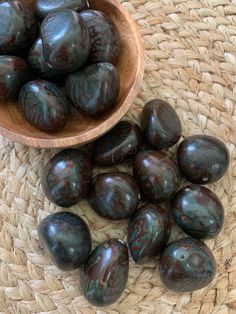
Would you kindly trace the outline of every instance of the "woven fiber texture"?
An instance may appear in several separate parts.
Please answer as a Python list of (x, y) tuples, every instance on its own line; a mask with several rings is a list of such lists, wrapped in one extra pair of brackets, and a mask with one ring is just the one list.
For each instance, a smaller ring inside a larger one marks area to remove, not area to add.
[[(49, 214), (61, 210), (46, 199), (41, 189), (40, 180), (43, 166), (55, 151), (28, 148), (0, 137), (0, 313), (47, 313), (116, 314), (120, 313), (131, 314), (185, 313), (190, 314), (201, 313), (236, 314), (236, 93), (236, 1), (224, 0), (133, 0), (123, 2), (124, 7), (128, 10), (139, 25), (146, 51), (146, 60), (145, 77), (138, 95), (126, 118), (138, 121), (142, 106), (151, 98), (159, 98), (168, 101), (177, 111), (182, 121), (184, 137), (192, 134), (203, 133), (218, 137), (226, 143), (231, 155), (231, 166), (227, 175), (219, 183), (209, 186), (220, 197), (225, 207), (226, 215), (224, 231), (215, 239), (206, 241), (207, 245), (212, 249), (216, 259), (218, 268), (215, 280), (206, 288), (193, 293), (179, 294), (166, 290), (160, 280), (158, 270), (158, 259), (142, 266), (135, 265), (130, 258), (130, 274), (127, 288), (118, 302), (110, 307), (97, 309), (89, 304), (83, 297), (80, 290), (78, 272), (62, 272), (52, 265), (39, 245), (37, 234), (37, 223)], [(69, 210), (79, 214), (87, 221), (92, 232), (93, 245), (111, 237), (116, 237), (126, 240), (127, 222), (112, 222), (101, 218), (92, 211), (87, 202), (83, 202)], [(117, 169), (130, 171), (130, 166), (118, 166)], [(176, 236), (177, 229), (173, 228), (172, 238)]]

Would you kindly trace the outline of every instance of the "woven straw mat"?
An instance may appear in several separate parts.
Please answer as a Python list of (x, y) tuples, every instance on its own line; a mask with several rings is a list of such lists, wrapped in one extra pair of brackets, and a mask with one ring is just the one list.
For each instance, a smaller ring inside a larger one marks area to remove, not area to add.
[[(62, 272), (52, 265), (48, 258), (39, 246), (37, 234), (37, 225), (46, 215), (61, 210), (46, 199), (41, 189), (40, 180), (43, 166), (55, 151), (29, 148), (0, 137), (0, 313), (50, 313), (115, 314), (120, 313), (133, 314), (201, 313), (205, 314), (214, 313), (220, 314), (229, 313), (236, 313), (236, 93), (236, 0), (152, 0), (134, 0), (122, 2), (124, 6), (138, 23), (146, 51), (146, 58), (145, 76), (139, 93), (127, 117), (137, 121), (142, 107), (151, 98), (162, 98), (175, 107), (182, 121), (184, 136), (200, 133), (206, 133), (220, 138), (226, 143), (231, 155), (231, 166), (227, 175), (218, 183), (210, 186), (224, 203), (226, 214), (224, 231), (216, 239), (205, 241), (212, 250), (216, 258), (218, 270), (214, 281), (207, 287), (193, 293), (178, 294), (167, 290), (160, 281), (157, 260), (143, 266), (135, 265), (130, 258), (130, 273), (127, 288), (117, 303), (106, 308), (96, 308), (90, 305), (80, 293), (78, 272)], [(111, 237), (117, 237), (126, 240), (127, 222), (113, 222), (101, 218), (92, 211), (87, 202), (84, 201), (70, 210), (81, 215), (90, 226), (94, 245)], [(174, 226), (172, 238), (176, 236), (176, 231)], [(118, 169), (124, 170), (124, 166), (117, 166)], [(128, 165), (125, 170), (131, 171)]]

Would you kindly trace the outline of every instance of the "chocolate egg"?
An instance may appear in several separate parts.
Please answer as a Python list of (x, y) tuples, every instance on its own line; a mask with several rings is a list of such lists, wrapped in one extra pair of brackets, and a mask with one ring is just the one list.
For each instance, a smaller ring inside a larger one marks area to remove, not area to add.
[(68, 96), (75, 108), (80, 110), (87, 115), (92, 116), (100, 114), (104, 112), (114, 106), (117, 98), (119, 94), (120, 86), (120, 81), (119, 74), (116, 69), (112, 64), (106, 63), (100, 63), (88, 66), (76, 72), (69, 75), (66, 82), (66, 88)]
[(158, 99), (154, 99), (146, 104), (142, 112), (142, 124), (144, 131), (145, 136), (150, 145), (154, 148), (159, 150), (173, 146), (181, 138), (182, 128), (180, 120), (177, 114), (173, 108), (166, 102)]
[(193, 237), (201, 239), (206, 238), (210, 238), (214, 237), (219, 234), (222, 229), (224, 221), (224, 209), (222, 204), (218, 197), (210, 190), (204, 187), (200, 186), (188, 186), (181, 189), (175, 196), (172, 203), (172, 212), (176, 222), (183, 231), (189, 235)]
[(99, 306), (106, 306), (118, 301), (126, 286), (128, 278), (129, 267), (128, 250), (126, 245), (123, 241), (116, 239), (110, 239), (97, 246), (90, 256), (86, 264), (80, 269), (80, 283), (83, 294), (88, 301), (94, 305)]
[(218, 139), (211, 136), (205, 135), (195, 135), (187, 138), (181, 143), (178, 149), (177, 155), (177, 159), (179, 167), (183, 175), (191, 182), (198, 184), (207, 184), (215, 182), (222, 178), (226, 172), (229, 166), (230, 159), (228, 150), (226, 146), (223, 142)]
[(165, 153), (160, 152), (156, 151), (140, 151), (136, 156), (133, 163), (133, 172), (136, 179), (139, 184), (141, 192), (145, 198), (151, 202), (156, 203), (163, 202), (168, 200), (174, 195), (177, 190), (179, 182), (179, 175), (177, 166), (174, 160), (169, 156)]
[(139, 189), (133, 177), (126, 173), (118, 173), (106, 173), (100, 174), (93, 178), (90, 191), (89, 202), (92, 208), (101, 216), (115, 220), (124, 219), (129, 217), (133, 214), (136, 209), (138, 205), (139, 199)]
[(45, 59), (43, 53), (42, 41), (41, 38), (38, 38), (30, 49), (28, 57), (28, 62), (32, 69), (35, 73), (40, 75), (41, 78), (56, 82), (56, 83), (65, 81), (65, 75), (61, 73), (61, 72), (54, 69)]
[(41, 35), (45, 60), (50, 63), (53, 68), (58, 71), (65, 72), (65, 73), (74, 71), (80, 67), (87, 60), (90, 50), (90, 43), (88, 29), (83, 19), (74, 11), (67, 9), (59, 9), (61, 10), (54, 11), (48, 14), (41, 24)]
[(0, 100), (17, 99), (18, 95), (19, 92), (21, 88), (30, 78), (30, 73), (29, 68), (26, 63), (23, 59), (19, 57), (9, 56), (0, 56)]
[(91, 52), (89, 58), (91, 62), (107, 62), (115, 64), (117, 61), (121, 53), (121, 40), (117, 28), (105, 14), (99, 11), (93, 10), (86, 10), (80, 14), (88, 26), (91, 43)]
[(24, 85), (20, 92), (19, 97), (19, 103), (23, 113), (28, 122), (43, 131), (54, 131), (64, 126), (69, 109), (69, 104), (66, 98), (62, 92), (57, 86), (52, 83), (41, 80), (36, 81), (31, 81)]
[(165, 210), (160, 207), (156, 205), (150, 204), (146, 204), (139, 209), (132, 218), (129, 224), (128, 234), (128, 238), (129, 248), (132, 256), (135, 262), (145, 262), (149, 261), (160, 252), (164, 245), (168, 242), (170, 234), (171, 228), (171, 223), (169, 215)]
[(36, 0), (35, 5), (35, 11), (37, 16), (39, 20), (43, 20), (47, 15), (53, 11), (60, 9), (70, 9), (75, 11), (80, 12), (89, 8), (88, 1), (86, 0), (55, 0)]
[(93, 149), (93, 159), (96, 164), (102, 166), (107, 166), (114, 165), (118, 163), (122, 162), (131, 157), (137, 154), (141, 145), (142, 140), (140, 128), (135, 124), (128, 121), (121, 121), (110, 131), (94, 142)]
[(87, 155), (76, 149), (65, 149), (56, 154), (49, 160), (44, 169), (42, 179), (42, 187), (45, 194), (49, 200), (62, 207), (69, 207), (77, 203), (82, 199), (85, 198), (88, 190), (91, 179), (92, 171), (92, 167), (90, 159)]
[(19, 1), (4, 0), (0, 2), (0, 54), (23, 55), (30, 47), (39, 34), (39, 28), (38, 23), (34, 16), (32, 12), (27, 8)]
[(215, 259), (210, 249), (201, 241), (191, 238), (185, 238), (169, 243), (162, 253), (160, 260), (160, 275), (161, 279), (168, 289), (181, 292), (187, 292), (200, 289), (208, 285), (214, 278), (216, 270), (216, 264)]
[(84, 264), (87, 260), (89, 256), (91, 249), (91, 237), (89, 229), (87, 225), (82, 218), (79, 217), (79, 216), (69, 212), (57, 212), (59, 213), (52, 214), (43, 219), (40, 223), (38, 227), (38, 233), (40, 241), (45, 251), (49, 254), (52, 261), (59, 269), (64, 270), (73, 270), (78, 268)]

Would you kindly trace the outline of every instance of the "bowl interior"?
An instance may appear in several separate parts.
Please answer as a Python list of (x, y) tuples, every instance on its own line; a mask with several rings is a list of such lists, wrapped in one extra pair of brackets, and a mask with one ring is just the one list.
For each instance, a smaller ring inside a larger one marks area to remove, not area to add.
[[(111, 110), (106, 113), (94, 118), (88, 117), (73, 109), (67, 120), (65, 127), (54, 133), (46, 133), (39, 130), (32, 126), (25, 120), (20, 111), (17, 103), (3, 102), (0, 105), (0, 132), (5, 135), (17, 141), (31, 146), (42, 147), (64, 147), (88, 142), (98, 137), (110, 129), (113, 125), (119, 121), (129, 108), (137, 92), (139, 83), (137, 77), (141, 72), (140, 82), (143, 73), (143, 69), (140, 70), (141, 63), (143, 56), (140, 57), (140, 52), (142, 55), (140, 40), (138, 32), (134, 24), (129, 16), (120, 5), (118, 0), (90, 0), (91, 9), (99, 10), (107, 14), (117, 27), (122, 41), (122, 53), (116, 65), (120, 74), (121, 80), (121, 90), (116, 104)], [(30, 5), (32, 1), (23, 1)]]

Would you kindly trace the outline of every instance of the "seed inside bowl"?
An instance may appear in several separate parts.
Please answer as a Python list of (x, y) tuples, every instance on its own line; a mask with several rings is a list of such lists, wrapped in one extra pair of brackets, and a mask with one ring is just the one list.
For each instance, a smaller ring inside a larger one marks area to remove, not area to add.
[[(21, 60), (17, 57), (1, 57), (0, 68), (0, 82), (1, 92), (0, 99), (14, 99), (19, 97), (20, 107), (27, 122), (36, 128), (47, 133), (58, 131), (65, 125), (66, 117), (71, 105), (84, 115), (95, 116), (103, 114), (115, 106), (120, 91), (120, 75), (115, 65), (119, 58), (121, 51), (121, 42), (117, 28), (105, 14), (99, 11), (89, 9), (90, 5), (87, 0), (51, 1), (47, 1), (47, 6), (43, 0), (35, 0), (36, 15), (21, 3), (5, 0), (0, 3), (1, 19), (8, 19), (10, 25), (15, 26), (17, 20), (21, 20), (21, 25), (17, 25), (17, 37), (14, 32), (15, 28), (12, 28), (12, 32), (8, 32), (5, 28), (0, 30), (5, 39), (4, 43), (0, 43), (0, 53), (6, 52), (5, 42), (11, 43), (11, 55), (19, 51), (19, 46), (24, 53)], [(31, 32), (24, 31), (29, 28), (29, 23), (34, 24)], [(23, 57), (29, 61), (29, 67), (24, 62)], [(10, 87), (8, 77), (10, 68)], [(12, 13), (9, 21), (9, 9)], [(13, 60), (18, 66), (13, 66)], [(29, 42), (33, 45), (30, 50)]]

